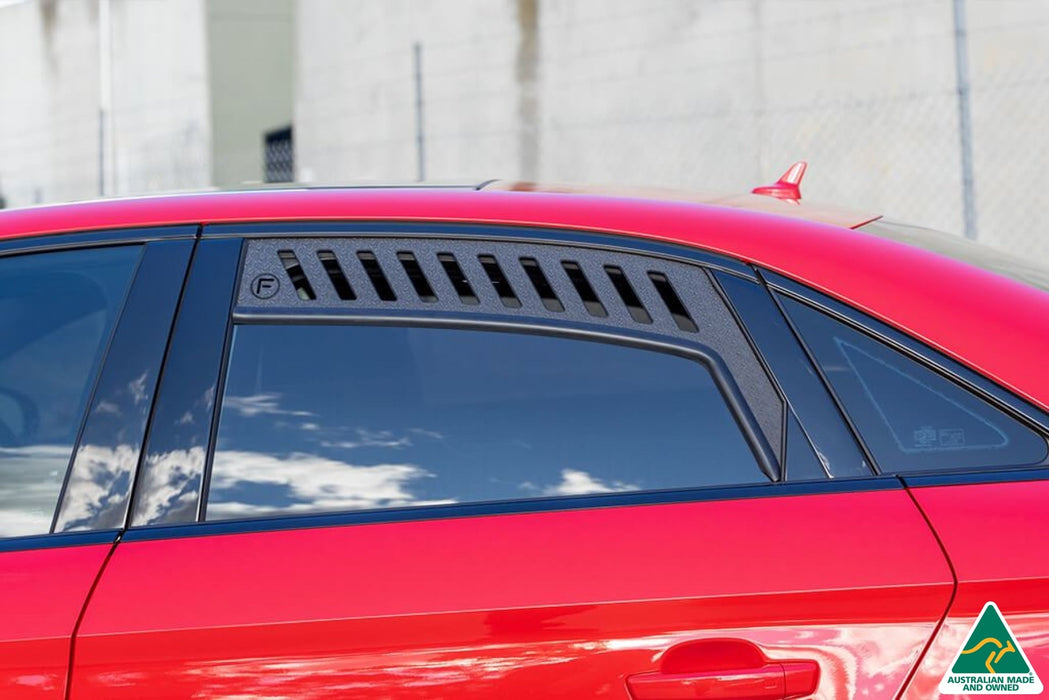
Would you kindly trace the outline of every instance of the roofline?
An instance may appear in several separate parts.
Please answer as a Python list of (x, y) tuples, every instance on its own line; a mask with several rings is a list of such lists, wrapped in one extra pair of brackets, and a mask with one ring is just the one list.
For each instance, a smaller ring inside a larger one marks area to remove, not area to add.
[[(1049, 374), (1044, 373), (1044, 342), (1049, 336), (1049, 293), (939, 255), (843, 227), (715, 204), (648, 200), (586, 194), (569, 196), (542, 192), (410, 189), (312, 190), (198, 194), (96, 202), (0, 212), (0, 239), (73, 231), (180, 225), (277, 222), (399, 222), (463, 223), (565, 229), (627, 236), (695, 247), (763, 267), (820, 291), (911, 335), (1049, 410)], [(975, 335), (959, 313), (964, 308), (966, 318), (982, 330)], [(1006, 359), (1000, 348), (1011, 348)]]
[[(169, 214), (174, 213), (164, 205), (174, 199), (180, 203), (178, 208), (200, 212), (200, 217), (192, 214), (168, 219), (171, 224), (217, 223), (196, 220), (224, 206), (207, 206), (228, 197), (243, 197), (246, 204), (252, 204), (262, 197), (295, 198), (306, 196), (313, 202), (313, 195), (345, 195), (349, 198), (362, 193), (400, 192), (429, 193), (511, 192), (536, 194), (581, 196), (723, 206), (851, 228), (856, 228), (877, 219), (880, 215), (821, 204), (788, 202), (770, 197), (748, 194), (704, 193), (670, 189), (542, 184), (490, 179), (474, 184), (409, 183), (381, 184), (364, 183), (341, 186), (288, 185), (227, 189), (176, 191), (153, 194), (109, 197), (71, 202), (44, 204), (0, 210), (0, 239), (12, 236), (53, 234), (67, 231), (122, 227), (121, 216), (108, 216), (111, 206), (131, 207), (140, 215), (148, 208), (159, 207)], [(316, 218), (305, 212), (295, 217), (280, 217), (279, 212), (269, 211), (257, 220), (283, 220)], [(336, 211), (330, 218), (334, 220), (358, 219)], [(69, 220), (80, 219), (75, 225)]]

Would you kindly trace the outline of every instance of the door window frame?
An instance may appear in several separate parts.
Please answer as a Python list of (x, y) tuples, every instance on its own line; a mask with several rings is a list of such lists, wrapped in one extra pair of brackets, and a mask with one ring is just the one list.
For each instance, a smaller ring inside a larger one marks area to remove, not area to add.
[[(499, 513), (647, 503), (663, 503), (759, 495), (755, 490), (790, 487), (777, 478), (765, 484), (592, 495), (380, 510), (267, 516), (243, 520), (203, 522), (207, 485), (214, 453), (221, 394), (228, 366), (234, 324), (267, 323), (337, 323), (413, 325), (507, 330), (514, 332), (551, 334), (632, 345), (698, 359), (709, 367), (755, 454), (763, 455), (771, 474), (780, 476), (781, 445), (770, 446), (758, 426), (751, 406), (743, 396), (736, 378), (718, 355), (703, 343), (637, 328), (580, 323), (573, 320), (454, 312), (449, 310), (399, 309), (395, 304), (379, 309), (314, 308), (246, 307), (237, 303), (260, 270), (247, 264), (250, 241), (280, 238), (388, 238), (430, 240), (437, 238), (453, 248), (456, 241), (520, 244), (549, 244), (685, 263), (706, 272), (714, 299), (737, 324), (730, 305), (719, 292), (710, 271), (736, 275), (757, 283), (757, 274), (743, 263), (699, 250), (614, 236), (549, 229), (483, 225), (381, 223), (279, 223), (271, 224), (229, 224), (205, 226), (197, 255), (202, 257), (210, 247), (225, 244), (238, 252), (224, 254), (222, 265), (234, 287), (214, 274), (196, 281), (191, 268), (185, 298), (193, 297), (195, 284), (209, 289), (212, 308), (230, 308), (230, 313), (220, 322), (216, 313), (204, 324), (183, 321), (183, 315), (196, 313), (184, 302), (172, 341), (170, 363), (175, 362), (180, 335), (222, 344), (221, 358), (186, 370), (209, 378), (215, 389), (206, 454), (195, 517), (166, 522), (148, 522), (134, 514), (127, 525), (135, 538), (165, 537), (165, 533), (193, 529), (198, 533), (313, 526), (317, 522), (385, 522), (406, 519), (427, 519), (485, 513)], [(740, 327), (738, 352), (747, 353), (764, 373), (764, 366)], [(769, 393), (781, 402), (786, 416), (786, 402), (770, 376)], [(150, 437), (171, 432), (171, 426), (153, 423)], [(160, 416), (169, 397), (162, 387), (155, 415)], [(133, 499), (148, 498), (148, 492), (139, 484)]]
[[(109, 379), (119, 373), (119, 368), (133, 365), (145, 368), (157, 377), (163, 364), (163, 353), (132, 343), (117, 343), (118, 338), (134, 338), (158, 329), (163, 334), (161, 351), (166, 345), (165, 323), (168, 330), (176, 312), (172, 306), (168, 317), (160, 308), (148, 315), (129, 315), (126, 311), (136, 303), (163, 296), (168, 289), (173, 274), (180, 286), (192, 248), (199, 234), (199, 225), (178, 225), (95, 230), (0, 239), (0, 258), (109, 247), (140, 246), (139, 256), (128, 283), (127, 291), (107, 337), (95, 376), (89, 380), (91, 384), (83, 414), (79, 417), (76, 435), (57, 499), (49, 533), (0, 538), (0, 552), (16, 551), (114, 542), (125, 524), (122, 519), (118, 526), (99, 527), (92, 523), (71, 532), (55, 532), (55, 525), (58, 514), (66, 504), (79, 496), (77, 487), (70, 485), (70, 475), (85, 435), (91, 435), (95, 441), (116, 443), (138, 432), (138, 445), (148, 423), (139, 416), (127, 415), (117, 420), (110, 416), (103, 420), (92, 409)], [(144, 384), (143, 400), (151, 407), (155, 395), (154, 388)], [(166, 268), (167, 275), (156, 274)]]

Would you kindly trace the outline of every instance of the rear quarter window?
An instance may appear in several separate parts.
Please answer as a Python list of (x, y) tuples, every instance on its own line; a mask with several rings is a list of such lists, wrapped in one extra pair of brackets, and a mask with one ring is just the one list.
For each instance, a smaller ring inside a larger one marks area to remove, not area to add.
[(802, 302), (785, 297), (782, 303), (797, 326), (822, 371), (883, 473), (1034, 465), (1045, 461), (1049, 447), (1044, 437), (1000, 409), (951, 380), (868, 335)]
[(767, 482), (710, 369), (697, 359), (641, 347), (569, 337), (467, 329), (349, 325), (246, 325), (236, 327), (210, 479), (206, 516), (210, 520), (269, 514), (380, 508), (525, 499), (760, 482)]

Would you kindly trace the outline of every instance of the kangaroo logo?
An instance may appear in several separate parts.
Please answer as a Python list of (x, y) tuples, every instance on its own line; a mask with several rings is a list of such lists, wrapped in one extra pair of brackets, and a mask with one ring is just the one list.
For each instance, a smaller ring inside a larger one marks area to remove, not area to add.
[(1001, 612), (993, 602), (988, 602), (969, 631), (948, 672), (940, 683), (940, 693), (945, 694), (1038, 694), (1042, 692), (1042, 684)]
[(1004, 645), (997, 638), (991, 637), (986, 637), (979, 642), (972, 648), (962, 650), (961, 654), (966, 655), (975, 653), (987, 645), (990, 644), (994, 646), (986, 660), (985, 665), (989, 673), (997, 673), (994, 667), (1002, 658), (1007, 653), (1017, 651), (1009, 639)]

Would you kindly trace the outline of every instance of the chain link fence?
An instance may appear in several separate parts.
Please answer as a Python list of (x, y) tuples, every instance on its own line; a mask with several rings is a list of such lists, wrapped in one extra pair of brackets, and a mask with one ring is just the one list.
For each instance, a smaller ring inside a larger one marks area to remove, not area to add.
[[(711, 191), (744, 191), (774, 179), (797, 159), (811, 162), (803, 190), (806, 199), (846, 206), (960, 234), (966, 231), (966, 196), (972, 205), (971, 232), (982, 242), (1034, 259), (1049, 260), (1049, 243), (1032, 215), (1049, 202), (1042, 179), (1049, 152), (1049, 3), (1032, 0), (612, 0), (462, 0), (428, 3), (400, 0), (286, 0), (281, 15), (266, 3), (237, 0), (113, 0), (112, 143), (99, 146), (97, 0), (32, 1), (0, 9), (0, 88), (8, 97), (0, 114), (0, 192), (11, 206), (96, 196), (108, 178), (110, 195), (291, 178), (318, 183), (397, 181), (479, 181), (493, 177), (560, 182), (625, 184)], [(241, 24), (255, 32), (287, 25), (288, 38), (254, 36), (256, 58), (235, 66)], [(256, 109), (252, 100), (281, 115), (246, 135), (236, 131)], [(263, 71), (257, 53), (269, 41), (292, 45)], [(972, 188), (965, 189), (965, 148), (971, 152)], [(290, 122), (295, 140), (277, 138), (266, 141)], [(260, 71), (253, 94), (244, 89), (251, 70)], [(970, 120), (963, 130), (962, 99), (967, 99)], [(958, 48), (963, 47), (965, 71), (959, 71)], [(273, 78), (287, 64), (290, 77)]]

